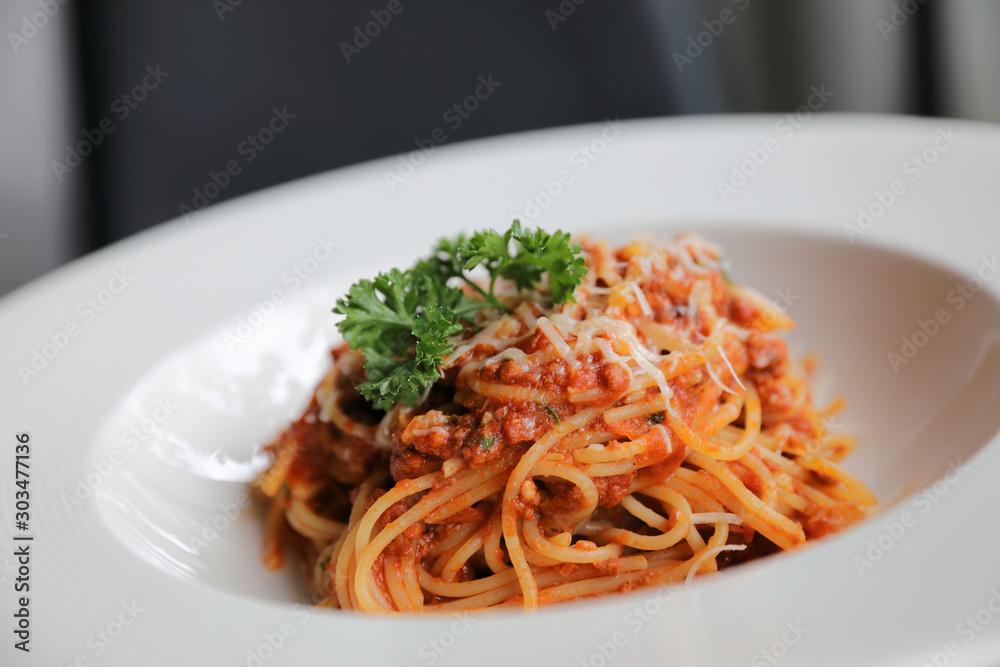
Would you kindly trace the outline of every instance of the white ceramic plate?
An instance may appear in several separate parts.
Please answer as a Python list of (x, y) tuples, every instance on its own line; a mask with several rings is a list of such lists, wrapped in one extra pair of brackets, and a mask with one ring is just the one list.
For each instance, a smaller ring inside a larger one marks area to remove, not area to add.
[[(508, 136), (437, 149), (392, 190), (386, 180), (401, 158), (387, 159), (303, 180), (220, 205), (184, 221), (162, 225), (62, 268), (1, 301), (0, 434), (0, 583), (7, 626), (18, 607), (14, 535), (35, 537), (30, 543), (30, 655), (15, 650), (8, 630), (0, 664), (298, 665), (319, 663), (391, 665), (796, 665), (995, 664), (1000, 657), (1000, 537), (992, 514), (1000, 503), (1000, 349), (996, 162), (1000, 141), (997, 127), (943, 120), (858, 116), (811, 117), (797, 128), (776, 116), (686, 118), (585, 126)], [(819, 351), (826, 371), (814, 390), (820, 399), (846, 394), (851, 406), (834, 426), (861, 437), (848, 466), (884, 500), (880, 514), (855, 529), (796, 553), (775, 556), (683, 587), (637, 593), (521, 614), (381, 619), (318, 611), (295, 604), (304, 594), (295, 573), (269, 574), (260, 566), (260, 519), (240, 494), (262, 461), (255, 451), (298, 414), (324, 368), (336, 328), (328, 309), (352, 280), (415, 259), (440, 235), (508, 223), (512, 219), (623, 240), (634, 233), (699, 232), (724, 244), (737, 279), (780, 301), (800, 324), (791, 337), (793, 351)], [(15, 436), (31, 435), (29, 530), (15, 530)], [(859, 206), (873, 217), (858, 224)], [(13, 237), (0, 252), (17, 252)]]

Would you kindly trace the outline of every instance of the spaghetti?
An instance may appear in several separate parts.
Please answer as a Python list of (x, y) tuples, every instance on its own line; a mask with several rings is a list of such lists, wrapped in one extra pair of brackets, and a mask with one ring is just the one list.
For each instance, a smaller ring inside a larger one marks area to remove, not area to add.
[(823, 412), (812, 405), (804, 371), (792, 364), (779, 333), (794, 323), (752, 290), (728, 282), (720, 249), (697, 236), (682, 235), (667, 243), (632, 243), (616, 250), (602, 242), (582, 242), (588, 272), (568, 303), (546, 308), (539, 290), (505, 294), (511, 312), (483, 309), (475, 324), (453, 338), (454, 350), (441, 361), (441, 377), (413, 407), (400, 400), (388, 412), (375, 411), (354, 389), (365, 377), (361, 352), (342, 345), (332, 350), (333, 364), (302, 416), (268, 447), (274, 461), (253, 483), (269, 504), (264, 559), (270, 569), (281, 567), (286, 546), (301, 553), (325, 606), (371, 613), (453, 611), (502, 606), (536, 607), (557, 602), (682, 581), (834, 533), (863, 518), (876, 501), (865, 485), (837, 464), (854, 449), (853, 437), (828, 431), (823, 422), (839, 405)]

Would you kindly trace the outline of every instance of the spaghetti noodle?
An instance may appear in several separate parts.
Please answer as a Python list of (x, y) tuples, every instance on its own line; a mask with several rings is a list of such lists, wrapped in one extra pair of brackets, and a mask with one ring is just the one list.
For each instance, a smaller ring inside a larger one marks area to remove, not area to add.
[(453, 338), (454, 350), (441, 361), (441, 377), (414, 407), (400, 400), (388, 412), (375, 411), (354, 389), (365, 379), (362, 354), (343, 345), (332, 350), (333, 367), (317, 388), (305, 413), (268, 447), (274, 462), (253, 483), (270, 505), (264, 559), (270, 569), (281, 567), (286, 546), (301, 553), (325, 606), (371, 613), (452, 611), (511, 605), (525, 608), (686, 580), (779, 550), (789, 550), (859, 521), (877, 501), (863, 484), (837, 464), (854, 449), (854, 438), (825, 428), (826, 412), (812, 406), (805, 372), (794, 366), (778, 333), (794, 323), (750, 289), (728, 282), (720, 249), (699, 237), (683, 234), (667, 244), (633, 243), (614, 250), (604, 242), (583, 241), (588, 272), (568, 303), (546, 308), (538, 290), (507, 293), (510, 312), (483, 309), (475, 324)]

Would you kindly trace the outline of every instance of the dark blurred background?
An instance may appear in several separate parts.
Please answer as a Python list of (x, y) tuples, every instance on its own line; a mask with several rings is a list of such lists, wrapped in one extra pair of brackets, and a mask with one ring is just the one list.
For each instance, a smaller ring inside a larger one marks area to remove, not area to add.
[(698, 113), (793, 111), (823, 89), (821, 110), (938, 115), (1000, 121), (1000, 1), (988, 0), (694, 0), (651, 1), (551, 0), (540, 2), (381, 0), (370, 2), (311, 2), (248, 0), (150, 1), (4, 0), (0, 13), (6, 44), (0, 48), (0, 295), (68, 260), (153, 225), (242, 194), (313, 173), (441, 142), (449, 144), (495, 134), (599, 120)]

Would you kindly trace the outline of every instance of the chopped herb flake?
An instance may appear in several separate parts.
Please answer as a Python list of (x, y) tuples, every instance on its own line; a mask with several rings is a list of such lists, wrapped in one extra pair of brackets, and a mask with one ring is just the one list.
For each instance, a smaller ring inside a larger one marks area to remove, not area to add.
[(728, 284), (733, 284), (731, 277), (731, 267), (728, 261), (724, 257), (719, 263), (722, 270), (722, 277), (724, 282)]
[(561, 423), (561, 420), (559, 416), (551, 406), (547, 404), (542, 405), (545, 409), (553, 419), (557, 425)]

